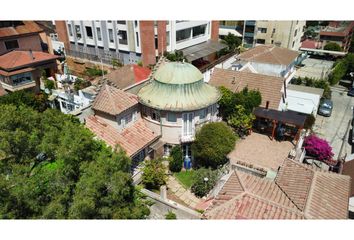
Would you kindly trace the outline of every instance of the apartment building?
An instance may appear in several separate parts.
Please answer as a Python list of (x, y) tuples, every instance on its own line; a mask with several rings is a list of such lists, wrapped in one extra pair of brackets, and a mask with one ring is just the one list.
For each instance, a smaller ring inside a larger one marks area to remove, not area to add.
[(254, 47), (260, 44), (273, 44), (277, 46), (287, 48), (293, 50), (299, 50), (301, 43), (301, 38), (303, 34), (306, 21), (268, 21), (262, 20), (252, 21), (246, 20), (248, 21), (220, 21), (220, 33), (224, 33), (226, 28), (230, 31), (234, 30), (242, 34), (243, 46), (249, 48)]
[(161, 55), (166, 51), (182, 50), (192, 46), (218, 40), (218, 21), (108, 21), (56, 21), (56, 26), (59, 40), (63, 42), (70, 55), (108, 63), (111, 63), (112, 59), (117, 59), (126, 64), (136, 63), (140, 61), (146, 66), (156, 63), (157, 56)]
[(354, 21), (331, 21), (328, 26), (324, 27), (320, 32), (320, 42), (322, 42), (322, 46), (324, 46), (328, 43), (330, 42), (334, 42), (338, 44), (343, 50), (345, 53), (349, 50), (353, 32), (354, 28)]

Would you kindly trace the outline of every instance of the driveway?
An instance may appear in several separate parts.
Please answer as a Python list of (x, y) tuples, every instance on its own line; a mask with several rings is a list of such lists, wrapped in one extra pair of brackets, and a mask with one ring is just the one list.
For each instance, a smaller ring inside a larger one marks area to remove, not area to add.
[[(332, 115), (329, 117), (325, 117), (317, 115), (316, 121), (313, 129), (316, 134), (320, 137), (325, 138), (329, 142), (333, 149), (334, 154), (334, 158), (337, 159), (346, 131), (348, 127), (348, 121), (352, 120), (353, 113), (352, 115), (353, 110), (351, 108), (354, 104), (354, 98), (347, 96), (347, 92), (343, 90), (336, 88), (332, 88), (332, 99), (334, 107), (333, 108)], [(341, 156), (344, 156), (344, 154), (352, 154), (352, 147), (348, 140), (351, 135), (349, 131), (348, 138), (344, 140), (345, 142), (342, 151)]]
[(318, 79), (324, 78), (328, 74), (334, 63), (333, 61), (322, 60), (320, 59), (306, 58), (308, 59), (303, 60), (302, 64), (304, 64), (304, 66), (296, 70), (296, 77), (308, 77)]

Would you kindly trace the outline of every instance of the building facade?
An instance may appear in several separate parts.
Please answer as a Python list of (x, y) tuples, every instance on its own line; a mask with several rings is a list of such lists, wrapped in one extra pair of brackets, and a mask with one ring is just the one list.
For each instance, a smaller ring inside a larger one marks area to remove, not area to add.
[(352, 21), (333, 21), (329, 23), (329, 26), (327, 26), (320, 31), (320, 43), (321, 41), (323, 47), (328, 43), (330, 42), (334, 42), (338, 44), (342, 49), (345, 53), (349, 50), (351, 42), (353, 32), (354, 28), (354, 22)]
[(83, 58), (87, 58), (98, 61), (102, 60), (107, 63), (111, 64), (112, 59), (117, 59), (126, 64), (136, 63), (140, 61), (146, 66), (156, 63), (157, 57), (167, 51), (169, 52), (182, 49), (211, 40), (218, 40), (218, 29), (219, 23), (216, 21), (56, 21), (56, 27), (58, 35), (60, 41), (64, 42), (69, 54), (75, 56)]
[(217, 116), (218, 112), (217, 102), (221, 96), (217, 88), (211, 86), (204, 82), (202, 73), (195, 67), (192, 64), (179, 62), (164, 63), (155, 73), (154, 78), (150, 84), (142, 88), (138, 93), (139, 101), (142, 106), (142, 117), (146, 122), (148, 127), (161, 136), (161, 141), (165, 143), (165, 151), (168, 151), (172, 145), (182, 144), (185, 157), (191, 157), (190, 143), (194, 141), (196, 130), (204, 124), (208, 122), (214, 122), (219, 120)]
[(224, 29), (230, 29), (234, 30), (238, 33), (242, 34), (242, 38), (243, 46), (248, 48), (254, 47), (260, 44), (273, 44), (277, 46), (287, 48), (293, 50), (299, 50), (301, 43), (301, 38), (303, 34), (306, 21), (267, 21), (259, 20), (255, 21), (251, 20), (245, 21), (220, 21), (220, 33), (224, 33)]

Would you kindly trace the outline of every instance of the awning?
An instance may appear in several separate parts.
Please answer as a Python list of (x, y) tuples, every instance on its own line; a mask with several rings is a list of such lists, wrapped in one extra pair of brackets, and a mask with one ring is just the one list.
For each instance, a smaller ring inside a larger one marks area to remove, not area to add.
[(227, 47), (228, 46), (224, 44), (216, 41), (207, 40), (209, 41), (203, 43), (192, 46), (181, 50), (182, 51), (184, 56), (186, 57), (189, 62), (191, 62), (197, 59), (207, 56), (211, 54), (219, 51)]
[(225, 36), (229, 34), (230, 33), (236, 36), (237, 37), (242, 37), (242, 34), (241, 34), (237, 31), (235, 29), (219, 28), (219, 35)]
[(157, 150), (164, 146), (165, 142), (164, 142), (160, 140), (158, 141), (157, 141), (154, 143), (150, 145), (150, 148), (156, 151)]
[(256, 117), (267, 118), (265, 119), (275, 120), (278, 122), (283, 122), (281, 123), (296, 125), (294, 126), (303, 128), (306, 118), (306, 116), (296, 112), (292, 111), (279, 111), (271, 109), (266, 109), (262, 107), (258, 107), (252, 112), (254, 113)]

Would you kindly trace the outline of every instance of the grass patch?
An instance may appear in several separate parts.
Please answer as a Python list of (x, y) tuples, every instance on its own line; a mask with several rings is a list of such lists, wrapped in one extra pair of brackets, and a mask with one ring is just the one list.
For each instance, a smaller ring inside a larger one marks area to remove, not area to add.
[(184, 187), (189, 188), (192, 186), (193, 182), (194, 171), (192, 170), (188, 170), (190, 171), (182, 171), (178, 173), (174, 173), (174, 176)]

